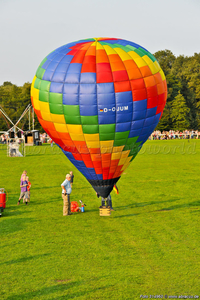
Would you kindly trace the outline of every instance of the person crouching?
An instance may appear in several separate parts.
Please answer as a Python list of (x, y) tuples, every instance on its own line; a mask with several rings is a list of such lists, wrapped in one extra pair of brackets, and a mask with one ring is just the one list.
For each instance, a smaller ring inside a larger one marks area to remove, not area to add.
[(68, 173), (66, 176), (66, 178), (62, 184), (61, 183), (62, 190), (63, 206), (63, 216), (69, 215), (71, 214), (70, 199), (70, 195), (72, 190), (70, 182), (71, 177)]

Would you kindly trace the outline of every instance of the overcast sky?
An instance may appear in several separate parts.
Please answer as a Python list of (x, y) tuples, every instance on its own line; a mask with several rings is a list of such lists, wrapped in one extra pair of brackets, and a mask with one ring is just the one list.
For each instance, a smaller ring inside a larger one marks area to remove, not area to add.
[(136, 43), (146, 48), (152, 53), (161, 50), (170, 49), (176, 56), (180, 55), (191, 56), (195, 53), (200, 53), (200, 0), (84, 0), (0, 0), (0, 26), (1, 30), (0, 41), (0, 86), (5, 81), (10, 81), (14, 84), (20, 86), (27, 82), (31, 82), (40, 63), (51, 51), (65, 44), (81, 39), (96, 37), (112, 37), (126, 39)]

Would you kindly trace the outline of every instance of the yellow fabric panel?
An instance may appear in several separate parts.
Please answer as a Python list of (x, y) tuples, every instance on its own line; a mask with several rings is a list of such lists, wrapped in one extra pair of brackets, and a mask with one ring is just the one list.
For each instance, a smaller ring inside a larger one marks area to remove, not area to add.
[(82, 127), (82, 125), (75, 125), (70, 124), (66, 125), (68, 126), (68, 132), (71, 134), (83, 134)]
[(98, 141), (86, 141), (87, 147), (90, 148), (100, 148), (100, 142)]
[(92, 141), (99, 141), (99, 133), (95, 133), (97, 134), (84, 134), (84, 137), (86, 142), (90, 141), (94, 142)]
[(54, 123), (55, 129), (59, 132), (64, 133), (68, 133), (68, 129), (66, 124)]
[(50, 113), (49, 104), (50, 103), (46, 102), (39, 101), (39, 107), (40, 105), (41, 114), (42, 112), (49, 113)]
[(161, 76), (163, 81), (166, 79), (163, 71), (162, 72), (162, 68), (159, 72)]
[(106, 51), (107, 55), (116, 54), (116, 51), (114, 49), (107, 45), (104, 45), (104, 50)]
[(145, 54), (142, 58), (147, 64), (148, 65), (152, 64), (154, 62), (146, 55)]
[(110, 140), (108, 141), (100, 141), (100, 146), (102, 155), (104, 153), (112, 153), (112, 151), (114, 140)]
[(137, 53), (133, 51), (129, 51), (128, 54), (129, 54), (132, 59), (133, 57), (133, 60), (140, 58), (140, 57)]
[(66, 122), (64, 116), (65, 115), (56, 114), (52, 114), (51, 112), (51, 115), (52, 121), (57, 123), (66, 124)]
[(114, 48), (114, 49), (118, 54), (120, 57), (122, 61), (130, 60), (131, 58), (123, 49), (119, 48)]
[(32, 102), (34, 108), (37, 110), (40, 110), (40, 101), (36, 98), (33, 97), (32, 100), (33, 104)]
[(121, 154), (121, 158), (127, 158), (130, 152), (130, 150), (125, 150), (127, 151), (123, 151)]
[(118, 166), (123, 165), (125, 164), (126, 160), (126, 158), (121, 158), (119, 161)]
[(128, 163), (125, 163), (121, 169), (121, 171), (124, 171), (130, 164), (130, 162), (126, 162)]
[(156, 65), (153, 63), (152, 63), (148, 65), (153, 75), (154, 74), (155, 74), (159, 72), (159, 70), (157, 66), (158, 65)]
[(112, 152), (112, 153), (121, 152), (123, 151), (124, 146), (115, 146), (117, 147), (113, 147)]
[(155, 66), (158, 70), (159, 72), (161, 69), (161, 68), (158, 62), (156, 60), (154, 63)]
[(140, 57), (140, 58), (135, 59), (135, 62), (139, 68), (146, 66), (147, 64), (145, 60), (142, 60), (144, 59)]
[(34, 87), (34, 84), (37, 77), (35, 76), (37, 75), (35, 75), (32, 81), (32, 83), (31, 87)]
[[(105, 48), (98, 42), (95, 42), (96, 48), (96, 50), (103, 49)], [(92, 43), (92, 45), (93, 45), (93, 44)]]
[(39, 100), (39, 89), (37, 89), (33, 87), (31, 92), (31, 96), (37, 100)]
[(115, 160), (120, 159), (121, 155), (121, 152), (115, 152), (117, 153), (112, 153), (111, 160)]
[(84, 136), (85, 135), (81, 134), (70, 133), (70, 136), (73, 141), (85, 141)]
[(42, 118), (46, 121), (48, 121), (52, 122), (51, 115), (51, 114), (47, 112), (41, 111)]

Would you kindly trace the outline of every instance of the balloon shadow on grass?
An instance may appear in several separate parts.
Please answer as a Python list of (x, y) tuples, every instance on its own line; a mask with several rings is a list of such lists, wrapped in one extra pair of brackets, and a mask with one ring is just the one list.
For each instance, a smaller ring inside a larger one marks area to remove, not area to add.
[(183, 204), (176, 205), (165, 208), (160, 209), (162, 210), (156, 210), (159, 211), (170, 211), (176, 209), (185, 208), (189, 208), (196, 207), (200, 206), (200, 201), (198, 200), (199, 201), (195, 201), (191, 203)]
[(13, 233), (17, 232), (24, 229), (25, 228), (29, 227), (28, 226), (27, 224), (31, 223), (31, 227), (33, 224), (34, 221), (35, 223), (35, 219), (31, 218), (17, 218), (13, 219), (7, 218), (3, 219), (5, 218), (3, 217), (0, 224), (0, 228), (1, 236), (2, 236)]
[[(67, 283), (63, 284), (59, 284), (48, 287), (45, 287), (36, 291), (33, 291), (25, 293), (19, 295), (19, 294), (12, 295), (6, 298), (8, 300), (14, 300), (12, 299), (19, 300), (23, 300), (32, 299), (33, 297), (37, 297), (46, 296), (50, 300), (52, 300), (56, 298), (52, 295), (55, 293), (66, 293), (62, 296), (59, 296), (59, 300), (71, 299), (78, 298), (82, 296), (88, 295), (88, 299), (90, 293), (93, 293), (102, 289), (103, 290), (107, 288), (112, 288), (115, 286), (109, 284), (105, 285), (102, 287), (93, 288), (85, 290), (85, 282), (83, 281), (73, 281), (66, 279)], [(72, 288), (74, 292), (72, 294), (66, 291)], [(83, 290), (81, 292), (80, 288), (81, 284), (83, 286)]]
[(47, 254), (43, 254), (32, 256), (28, 256), (13, 260), (12, 260), (5, 262), (1, 262), (1, 265), (10, 265), (18, 263), (24, 263), (31, 260), (40, 258), (44, 258), (44, 257), (52, 254), (49, 253), (45, 253)]

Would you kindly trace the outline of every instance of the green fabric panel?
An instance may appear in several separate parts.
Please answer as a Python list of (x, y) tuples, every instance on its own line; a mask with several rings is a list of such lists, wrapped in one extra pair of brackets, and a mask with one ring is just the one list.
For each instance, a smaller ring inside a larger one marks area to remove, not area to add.
[(34, 88), (39, 89), (40, 87), (41, 82), (42, 80), (38, 78), (37, 77), (34, 84)]
[(126, 141), (126, 139), (120, 139), (116, 140), (115, 138), (114, 142), (113, 147), (117, 146), (121, 146), (125, 145)]
[(131, 49), (128, 51), (130, 52), (130, 50), (132, 51), (135, 51), (135, 49), (138, 49), (130, 45), (126, 45), (127, 48)]
[(82, 129), (84, 134), (94, 134), (99, 133), (99, 126), (97, 125), (82, 125)]
[(54, 93), (50, 92), (49, 95), (49, 103), (60, 104), (62, 104), (62, 99), (63, 101), (62, 96), (64, 96), (60, 93)]
[(140, 57), (144, 57), (142, 56), (146, 55), (146, 52), (144, 55), (144, 51), (143, 53), (139, 48), (137, 49), (135, 49), (134, 52), (137, 53)]
[(49, 92), (50, 88), (51, 82), (43, 80), (42, 79), (40, 86), (40, 90)]
[(136, 142), (138, 138), (139, 137), (131, 137), (133, 138), (128, 138), (127, 142), (125, 143), (128, 145), (134, 145)]
[(67, 116), (71, 116), (78, 117), (76, 116), (80, 117), (79, 105), (63, 105), (64, 115)]
[(99, 126), (99, 132), (100, 134), (104, 134), (109, 132), (110, 133), (115, 133), (115, 129), (116, 125), (114, 124), (102, 124), (100, 125)]
[(49, 102), (49, 92), (43, 91), (40, 90), (39, 93), (39, 100), (43, 102)]
[(40, 64), (40, 67), (42, 67), (42, 66), (47, 60), (47, 58), (44, 58)]
[[(124, 140), (125, 138), (125, 141), (127, 140), (129, 135), (129, 131), (124, 131), (126, 132), (115, 132), (115, 140), (118, 140), (123, 139)], [(127, 142), (123, 143), (125, 144)]]
[(81, 121), (82, 125), (97, 125), (98, 123), (98, 116), (81, 116)]
[(63, 114), (63, 105), (59, 104), (51, 103), (49, 103), (50, 108), (50, 112), (54, 114)]
[(130, 150), (129, 156), (133, 156), (132, 155), (135, 157), (140, 150), (141, 148), (140, 143), (136, 144), (134, 147), (133, 146)]
[(149, 52), (146, 54), (153, 62), (157, 61), (155, 57), (150, 53)]
[(80, 116), (76, 116), (64, 115), (66, 123), (69, 124), (74, 124), (81, 125), (81, 120)]
[(99, 133), (100, 141), (114, 140), (115, 138), (115, 133), (101, 133), (100, 135)]
[(40, 67), (39, 67), (36, 72), (36, 74), (37, 78), (42, 79), (44, 74), (46, 70)]

